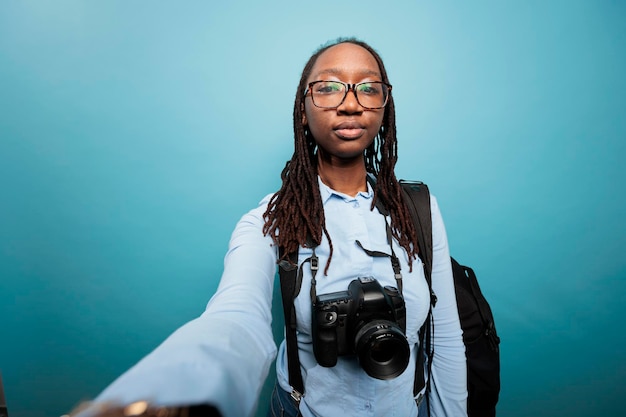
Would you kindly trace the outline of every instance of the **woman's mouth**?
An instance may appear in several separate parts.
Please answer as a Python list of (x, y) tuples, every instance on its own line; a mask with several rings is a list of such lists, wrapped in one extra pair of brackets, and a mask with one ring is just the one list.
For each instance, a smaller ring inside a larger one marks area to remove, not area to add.
[(334, 131), (337, 136), (343, 139), (347, 139), (347, 140), (359, 138), (365, 131), (364, 127), (357, 123), (347, 122), (339, 125), (334, 128)]
[(335, 130), (336, 135), (344, 139), (355, 139), (359, 137), (363, 134), (364, 130), (365, 129), (359, 128), (355, 128), (353, 129), (339, 129)]

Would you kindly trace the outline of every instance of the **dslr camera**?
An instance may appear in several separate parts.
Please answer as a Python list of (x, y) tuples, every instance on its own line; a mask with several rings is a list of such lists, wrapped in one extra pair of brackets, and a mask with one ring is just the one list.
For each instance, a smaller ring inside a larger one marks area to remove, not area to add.
[(356, 355), (363, 370), (371, 377), (383, 380), (395, 378), (405, 370), (409, 362), (410, 350), (405, 334), (406, 328), (406, 311), (404, 299), (397, 288), (389, 286), (382, 287), (374, 277), (360, 277), (350, 282), (347, 291), (343, 291), (318, 295), (312, 311), (312, 330), (314, 354), (317, 361), (322, 366), (331, 367), (336, 365), (338, 356), (347, 355)]

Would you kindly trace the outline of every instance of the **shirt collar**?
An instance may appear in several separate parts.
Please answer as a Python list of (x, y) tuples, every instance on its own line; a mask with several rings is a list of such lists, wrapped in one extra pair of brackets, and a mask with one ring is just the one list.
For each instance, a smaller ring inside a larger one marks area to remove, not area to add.
[(340, 198), (347, 202), (355, 200), (360, 197), (366, 199), (373, 199), (373, 190), (369, 182), (370, 181), (366, 181), (367, 187), (367, 191), (361, 191), (354, 197), (348, 195), (334, 190), (325, 184), (318, 175), (318, 181), (322, 203), (325, 205), (329, 199), (333, 196)]

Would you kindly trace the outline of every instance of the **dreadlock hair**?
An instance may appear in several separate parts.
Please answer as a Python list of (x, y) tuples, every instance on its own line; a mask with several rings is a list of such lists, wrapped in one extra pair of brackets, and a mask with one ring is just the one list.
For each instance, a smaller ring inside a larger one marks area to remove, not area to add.
[[(331, 47), (341, 43), (351, 43), (362, 47), (371, 53), (378, 63), (383, 82), (390, 83), (381, 57), (373, 48), (364, 42), (353, 38), (339, 38), (320, 47), (310, 58), (304, 67), (296, 93), (293, 114), (294, 138), (294, 152), (292, 158), (286, 164), (281, 174), (282, 186), (271, 198), (264, 214), (265, 223), (262, 233), (271, 235), (275, 243), (285, 251), (281, 259), (287, 259), (289, 254), (298, 250), (300, 246), (313, 247), (321, 243), (323, 235), (327, 237), (330, 249), (330, 255), (323, 272), (327, 274), (333, 252), (333, 245), (325, 225), (324, 211), (319, 190), (316, 153), (317, 145), (311, 133), (302, 123), (306, 87), (308, 78), (319, 56)], [(364, 153), (364, 158), (367, 172), (373, 174), (377, 179), (374, 185), (374, 195), (371, 210), (379, 200), (390, 215), (392, 235), (407, 252), (410, 268), (418, 253), (417, 236), (408, 208), (403, 199), (401, 187), (394, 173), (394, 168), (397, 161), (397, 149), (394, 100), (390, 93), (384, 112), (383, 121), (377, 136)]]

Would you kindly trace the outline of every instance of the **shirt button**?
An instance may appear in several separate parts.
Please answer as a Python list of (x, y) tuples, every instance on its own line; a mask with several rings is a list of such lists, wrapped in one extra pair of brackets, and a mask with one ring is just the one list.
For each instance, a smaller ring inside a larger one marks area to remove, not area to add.
[(366, 402), (365, 404), (365, 408), (368, 409), (372, 408), (371, 407), (371, 403), (370, 402)]
[(357, 201), (356, 200), (353, 204), (354, 209), (355, 208), (359, 208), (360, 206), (359, 202)]

